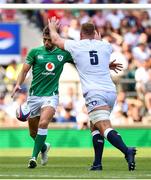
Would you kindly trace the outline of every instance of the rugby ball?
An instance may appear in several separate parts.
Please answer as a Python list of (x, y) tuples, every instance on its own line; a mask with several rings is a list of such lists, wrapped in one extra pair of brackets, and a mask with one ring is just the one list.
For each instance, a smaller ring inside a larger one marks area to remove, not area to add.
[(25, 103), (21, 105), (16, 109), (16, 117), (18, 120), (23, 122), (27, 121), (30, 116), (30, 111), (31, 113), (29, 106), (28, 107), (27, 103)]

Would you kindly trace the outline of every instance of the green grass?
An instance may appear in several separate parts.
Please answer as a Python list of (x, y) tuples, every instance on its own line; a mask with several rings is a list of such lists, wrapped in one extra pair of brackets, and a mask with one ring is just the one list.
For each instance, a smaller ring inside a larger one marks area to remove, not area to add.
[(110, 179), (114, 178), (115, 179), (151, 179), (150, 160), (149, 158), (151, 153), (151, 149), (147, 148), (139, 148), (136, 157), (137, 167), (136, 171), (130, 172), (128, 170), (127, 164), (122, 154), (118, 151), (114, 149), (105, 149), (103, 157), (103, 171), (93, 172), (88, 170), (93, 160), (93, 149), (84, 149), (80, 148), (78, 149), (74, 148), (74, 149), (69, 148), (63, 149), (59, 149), (52, 149), (49, 155), (49, 162), (46, 166), (42, 167), (40, 164), (40, 159), (38, 159), (38, 167), (35, 169), (28, 169), (27, 164), (31, 153), (31, 149), (0, 149), (0, 179), (42, 179), (62, 179), (60, 178), (67, 179), (97, 179), (95, 178), (101, 179), (105, 178)]

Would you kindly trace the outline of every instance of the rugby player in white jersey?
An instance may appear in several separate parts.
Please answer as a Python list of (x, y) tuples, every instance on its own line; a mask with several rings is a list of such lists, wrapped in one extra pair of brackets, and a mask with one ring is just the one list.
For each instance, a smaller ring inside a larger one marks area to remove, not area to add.
[[(135, 170), (135, 159), (136, 149), (133, 147), (127, 147), (118, 132), (113, 129), (111, 125), (110, 118), (110, 114), (117, 97), (115, 84), (113, 82), (110, 75), (109, 64), (110, 56), (112, 52), (112, 47), (110, 43), (98, 40), (95, 39), (95, 26), (91, 23), (86, 23), (82, 25), (80, 33), (81, 40), (77, 41), (73, 40), (66, 40), (60, 37), (56, 30), (59, 25), (59, 20), (56, 19), (56, 17), (53, 17), (49, 20), (48, 20), (50, 32), (52, 43), (56, 45), (60, 48), (69, 51), (73, 59), (79, 74), (82, 87), (83, 95), (85, 99), (86, 104), (89, 115), (90, 122), (95, 128), (99, 130), (93, 131), (94, 135), (99, 133), (107, 139), (112, 145), (118, 149), (124, 154), (128, 164), (129, 171)], [(102, 170), (102, 165), (100, 161), (100, 164), (93, 164), (90, 170)], [(103, 138), (102, 138), (101, 142), (104, 143)]]

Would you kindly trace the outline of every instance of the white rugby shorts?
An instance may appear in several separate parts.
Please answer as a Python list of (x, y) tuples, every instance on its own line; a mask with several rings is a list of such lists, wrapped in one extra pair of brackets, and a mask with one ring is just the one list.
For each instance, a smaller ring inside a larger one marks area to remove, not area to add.
[(31, 111), (31, 115), (30, 117), (32, 118), (38, 116), (40, 116), (40, 112), (41, 108), (49, 106), (54, 108), (56, 110), (57, 107), (59, 102), (59, 96), (57, 95), (53, 95), (55, 96), (41, 96), (43, 97), (35, 96), (29, 96), (27, 99), (27, 103), (29, 106)]
[(91, 91), (85, 94), (84, 96), (86, 105), (88, 112), (88, 113), (92, 111), (97, 107), (106, 106), (106, 105), (110, 107), (111, 109), (112, 110), (117, 98), (116, 92), (112, 92), (102, 91), (92, 90), (94, 91)]

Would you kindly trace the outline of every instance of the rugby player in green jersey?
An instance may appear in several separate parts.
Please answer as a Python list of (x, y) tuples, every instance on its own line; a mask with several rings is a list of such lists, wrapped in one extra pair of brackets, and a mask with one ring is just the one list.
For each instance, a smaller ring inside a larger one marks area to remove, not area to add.
[(59, 101), (58, 92), (59, 80), (63, 67), (66, 62), (72, 63), (72, 59), (69, 53), (58, 48), (52, 44), (49, 34), (49, 30), (47, 26), (43, 29), (43, 40), (44, 46), (32, 49), (29, 53), (24, 64), (20, 73), (17, 80), (16, 85), (12, 93), (12, 98), (15, 94), (21, 87), (21, 85), (24, 81), (29, 70), (32, 66), (32, 80), (28, 98), (27, 103), (31, 110), (31, 114), (28, 120), (30, 135), (34, 140), (34, 146), (33, 150), (32, 157), (29, 161), (28, 168), (35, 168), (37, 165), (37, 158), (40, 151), (41, 151), (41, 164), (44, 165), (47, 163), (48, 158), (47, 153), (50, 148), (50, 144), (44, 142), (46, 138), (48, 129), (48, 125), (50, 121), (53, 117), (55, 113)]
[[(73, 63), (72, 58), (69, 53), (58, 48), (51, 43), (49, 32), (49, 28), (46, 26), (43, 31), (43, 38), (44, 46), (32, 49), (29, 53), (24, 64), (20, 73), (17, 80), (16, 85), (12, 93), (12, 98), (16, 92), (20, 90), (21, 86), (24, 81), (29, 70), (32, 68), (32, 81), (27, 102), (31, 110), (31, 115), (28, 120), (30, 135), (35, 141), (33, 150), (32, 157), (29, 161), (28, 168), (35, 168), (37, 165), (37, 158), (40, 151), (41, 151), (41, 164), (44, 165), (48, 162), (48, 158), (47, 154), (50, 148), (50, 144), (45, 142), (46, 137), (48, 129), (48, 125), (50, 121), (53, 117), (55, 113), (56, 108), (58, 104), (58, 92), (59, 80), (63, 67), (66, 62)], [(120, 64), (114, 61), (110, 63), (110, 69), (117, 71), (121, 69)], [(99, 149), (95, 144), (94, 149)]]

